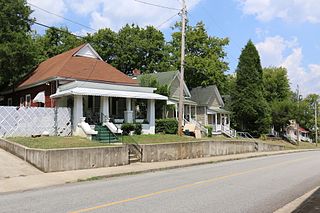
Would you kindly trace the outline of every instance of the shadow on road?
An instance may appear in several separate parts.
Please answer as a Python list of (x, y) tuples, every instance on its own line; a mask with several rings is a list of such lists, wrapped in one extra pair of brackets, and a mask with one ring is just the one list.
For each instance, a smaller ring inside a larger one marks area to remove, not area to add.
[(320, 188), (317, 189), (319, 190), (317, 190), (307, 199), (299, 206), (298, 206), (296, 210), (293, 211), (293, 213), (319, 213), (320, 211)]

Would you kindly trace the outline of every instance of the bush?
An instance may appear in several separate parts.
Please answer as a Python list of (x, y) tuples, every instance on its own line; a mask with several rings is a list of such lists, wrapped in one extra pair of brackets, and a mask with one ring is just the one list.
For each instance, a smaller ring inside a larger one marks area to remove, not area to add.
[(142, 124), (140, 123), (136, 123), (134, 127), (134, 134), (139, 135), (141, 135), (142, 131)]
[(266, 134), (261, 134), (260, 137), (261, 140), (267, 140), (268, 138)]
[(156, 120), (156, 125), (155, 129), (156, 133), (160, 133), (158, 132), (169, 134), (176, 134), (178, 130), (178, 121), (176, 119), (170, 118), (168, 119), (160, 119)]
[(212, 137), (212, 130), (213, 130), (212, 126), (206, 126), (205, 129), (206, 127), (208, 131), (208, 135), (206, 136), (211, 137)]
[(122, 123), (121, 130), (123, 131), (123, 135), (129, 135), (131, 131), (134, 131), (135, 129), (135, 125), (131, 123), (124, 123), (123, 125)]

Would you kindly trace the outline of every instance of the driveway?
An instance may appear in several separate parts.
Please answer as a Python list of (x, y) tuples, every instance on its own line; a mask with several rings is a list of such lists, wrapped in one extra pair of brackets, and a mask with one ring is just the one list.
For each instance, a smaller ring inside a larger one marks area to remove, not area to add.
[(42, 172), (21, 159), (10, 153), (5, 151), (2, 149), (0, 149), (0, 180), (3, 179), (15, 177), (20, 176), (26, 176), (30, 175), (41, 174)]

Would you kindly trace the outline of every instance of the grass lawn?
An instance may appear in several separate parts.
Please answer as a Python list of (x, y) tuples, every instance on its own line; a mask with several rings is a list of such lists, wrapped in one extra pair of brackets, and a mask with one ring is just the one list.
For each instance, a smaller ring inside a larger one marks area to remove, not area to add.
[[(183, 136), (181, 137), (177, 135), (169, 134), (155, 134), (153, 135), (135, 135), (131, 136), (137, 143), (142, 144), (149, 144), (160, 143), (185, 142), (207, 140), (212, 140), (212, 138), (205, 138), (197, 139), (193, 137), (189, 136)], [(123, 136), (123, 142), (125, 143), (129, 143), (131, 142), (130, 137), (126, 136)]]
[(299, 145), (294, 145), (286, 141), (282, 140), (260, 140), (261, 142), (270, 144), (275, 145), (284, 145), (286, 149), (313, 149), (317, 148), (315, 144), (313, 143), (304, 142), (300, 142)]
[(91, 141), (85, 138), (77, 137), (56, 137), (52, 136), (50, 137), (40, 137), (36, 138), (26, 137), (16, 137), (8, 138), (9, 141), (15, 142), (30, 148), (50, 149), (61, 148), (66, 148), (85, 147), (108, 146), (112, 146), (114, 144), (104, 143), (100, 143), (96, 141)]

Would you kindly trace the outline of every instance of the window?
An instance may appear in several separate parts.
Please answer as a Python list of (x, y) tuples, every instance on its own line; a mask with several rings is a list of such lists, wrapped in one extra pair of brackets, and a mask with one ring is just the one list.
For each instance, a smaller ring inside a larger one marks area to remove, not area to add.
[(25, 100), (26, 98), (26, 104), (25, 105), (26, 107), (30, 107), (31, 105), (31, 95), (29, 94), (27, 94)]
[(8, 100), (8, 106), (12, 106), (12, 98), (8, 98), (7, 102)]
[(24, 97), (20, 97), (20, 107), (23, 107), (24, 105)]

